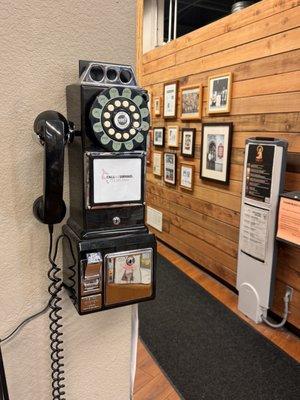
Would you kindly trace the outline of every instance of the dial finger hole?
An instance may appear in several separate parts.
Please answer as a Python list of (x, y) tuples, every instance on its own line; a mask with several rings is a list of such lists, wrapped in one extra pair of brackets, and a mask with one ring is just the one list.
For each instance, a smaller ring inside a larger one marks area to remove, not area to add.
[(121, 106), (121, 102), (118, 100), (116, 100), (115, 103), (114, 103), (116, 107), (120, 107)]
[(129, 139), (129, 134), (127, 132), (123, 134), (123, 138), (126, 140)]
[(133, 121), (133, 125), (136, 129), (137, 128), (140, 126), (139, 122), (135, 121), (134, 123)]
[(114, 109), (114, 105), (113, 104), (109, 104), (111, 105), (107, 105), (109, 106), (107, 107), (109, 111), (113, 111)]
[(131, 112), (134, 112), (136, 109), (137, 108), (133, 105), (132, 104), (129, 108)]
[(138, 120), (140, 116), (139, 115), (138, 113), (134, 113), (133, 116), (134, 119)]
[(122, 136), (121, 133), (117, 132), (119, 133), (116, 133), (115, 138), (116, 136), (116, 139), (120, 140)]
[(105, 127), (109, 128), (111, 126), (111, 122), (109, 121), (105, 121), (104, 124)]
[(104, 114), (104, 118), (109, 119), (111, 115), (109, 112), (105, 112)]
[(127, 107), (129, 106), (129, 102), (126, 100), (124, 101), (122, 102), (124, 103), (122, 103), (124, 107), (128, 108)]
[(108, 132), (110, 135), (114, 135), (115, 134), (115, 130), (112, 128), (111, 127), (108, 131)]
[(136, 133), (136, 130), (132, 128), (131, 130), (130, 128), (130, 134), (133, 135)]

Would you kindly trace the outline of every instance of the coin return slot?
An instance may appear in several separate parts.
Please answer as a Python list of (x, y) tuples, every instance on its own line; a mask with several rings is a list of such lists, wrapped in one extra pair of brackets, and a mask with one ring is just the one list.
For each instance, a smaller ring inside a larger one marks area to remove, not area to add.
[(95, 262), (88, 262), (88, 260), (81, 260), (81, 294), (86, 295), (92, 293), (100, 293), (101, 291), (102, 264), (102, 260)]

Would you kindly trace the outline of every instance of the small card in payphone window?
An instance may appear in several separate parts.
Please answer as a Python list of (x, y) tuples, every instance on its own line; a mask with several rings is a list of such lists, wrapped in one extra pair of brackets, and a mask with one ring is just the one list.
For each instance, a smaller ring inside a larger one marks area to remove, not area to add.
[(140, 255), (127, 255), (129, 256), (117, 257), (115, 260), (115, 280), (114, 278), (115, 283), (120, 284), (141, 283), (140, 260)]
[(107, 267), (107, 279), (108, 283), (123, 284), (151, 284), (152, 268), (152, 249), (139, 252), (133, 252), (117, 253), (108, 255), (106, 261), (107, 259), (106, 269)]

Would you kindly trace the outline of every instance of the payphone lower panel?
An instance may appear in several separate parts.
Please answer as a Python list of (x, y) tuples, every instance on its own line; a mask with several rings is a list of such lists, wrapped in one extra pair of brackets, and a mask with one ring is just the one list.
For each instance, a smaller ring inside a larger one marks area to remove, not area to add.
[[(85, 314), (153, 299), (155, 295), (156, 243), (154, 235), (147, 233), (136, 235), (123, 235), (115, 237), (87, 239), (80, 239), (69, 226), (65, 225), (62, 230), (66, 237), (63, 242), (64, 250), (63, 268), (64, 284), (68, 289), (75, 306), (80, 314)], [(69, 248), (71, 244), (75, 261)]]

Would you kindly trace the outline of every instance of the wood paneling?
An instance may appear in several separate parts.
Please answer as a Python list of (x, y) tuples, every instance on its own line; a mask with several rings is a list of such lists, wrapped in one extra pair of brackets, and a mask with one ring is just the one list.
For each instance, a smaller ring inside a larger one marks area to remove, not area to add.
[[(196, 146), (194, 159), (185, 159), (180, 156), (180, 148), (166, 150), (177, 153), (179, 161), (195, 165), (195, 184), (193, 193), (188, 193), (182, 189), (165, 184), (162, 179), (152, 176), (152, 166), (147, 168), (147, 198), (148, 204), (162, 211), (164, 216), (163, 233), (157, 232), (157, 236), (233, 286), (236, 282), (236, 264), (245, 140), (253, 136), (276, 137), (289, 140), (289, 151), (285, 190), (300, 190), (300, 51), (299, 47), (300, 27), (300, 1), (290, 0), (264, 0), (240, 12), (224, 18), (143, 55), (141, 39), (142, 21), (138, 22), (138, 36), (137, 47), (140, 84), (146, 87), (153, 96), (162, 96), (164, 82), (179, 80), (179, 86), (203, 84), (202, 122), (233, 122), (234, 126), (229, 186), (225, 186), (201, 180), (199, 176), (201, 139), (201, 122), (166, 121), (161, 117), (152, 117), (152, 126), (165, 126), (177, 124), (181, 127), (196, 127)], [(282, 312), (282, 297), (287, 284), (294, 288), (289, 321), (300, 329), (300, 252), (292, 247), (280, 245), (275, 296), (273, 310), (279, 314)], [(209, 76), (225, 72), (233, 72), (232, 105), (230, 115), (207, 116), (207, 82)], [(142, 14), (142, 1), (137, 1), (140, 19)], [(178, 112), (181, 107), (178, 99)]]

